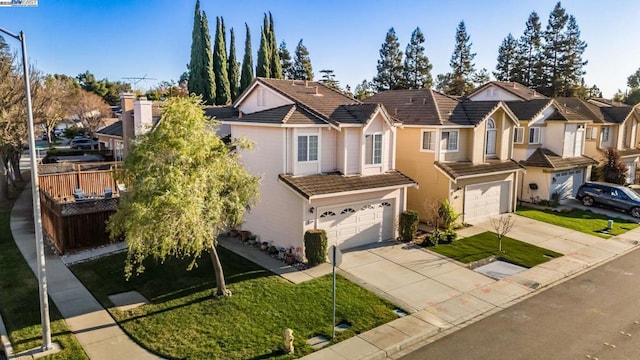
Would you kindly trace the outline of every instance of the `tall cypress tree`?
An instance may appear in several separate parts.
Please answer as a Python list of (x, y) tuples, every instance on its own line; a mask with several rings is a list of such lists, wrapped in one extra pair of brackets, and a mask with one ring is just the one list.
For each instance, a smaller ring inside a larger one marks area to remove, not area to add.
[(192, 32), (192, 39), (189, 69), (188, 88), (190, 94), (200, 95), (204, 93), (203, 77), (204, 71), (203, 67), (204, 63), (204, 56), (202, 42), (202, 20), (200, 8), (200, 0), (197, 0), (195, 5), (194, 20)]
[(492, 73), (496, 79), (500, 81), (515, 81), (517, 42), (510, 32), (500, 46), (498, 52), (496, 71)]
[(230, 30), (230, 46), (228, 64), (228, 73), (230, 88), (231, 98), (234, 102), (239, 93), (239, 82), (238, 84), (239, 76), (239, 64), (237, 60), (236, 54), (235, 37), (233, 27)]
[(249, 86), (252, 81), (254, 77), (253, 70), (253, 64), (251, 42), (250, 30), (247, 24), (245, 22), (246, 31), (245, 44), (240, 83), (239, 93), (241, 93)]
[(301, 80), (308, 80), (313, 81), (313, 72), (310, 58), (308, 49), (304, 46), (302, 38), (298, 44), (295, 50), (295, 57), (293, 67), (294, 75), (294, 79)]
[(410, 41), (406, 48), (402, 76), (402, 88), (409, 89), (414, 89), (431, 88), (433, 80), (431, 74), (432, 65), (430, 63), (428, 58), (424, 53), (425, 49), (422, 44), (425, 42), (425, 37), (418, 26), (412, 33)]
[(273, 17), (270, 11), (269, 14), (269, 36), (268, 40), (269, 46), (269, 50), (271, 55), (270, 66), (270, 74), (272, 78), (281, 79), (283, 78), (283, 71), (276, 40)]
[(214, 70), (216, 85), (216, 92), (215, 103), (218, 105), (225, 105), (231, 103), (231, 95), (228, 72), (227, 71), (227, 60), (223, 20), (219, 17), (216, 17), (217, 28), (216, 33), (216, 37), (214, 45), (214, 53), (213, 57), (214, 61)]
[(211, 105), (215, 104), (216, 92), (216, 81), (213, 66), (214, 66), (211, 42), (210, 33), (206, 14), (203, 10), (202, 15), (201, 35), (202, 41), (202, 52), (204, 53), (203, 64), (203, 73), (202, 77), (203, 87), (203, 99), (205, 103)]
[(528, 87), (538, 89), (542, 87), (541, 84), (543, 76), (542, 52), (541, 48), (542, 42), (541, 23), (538, 15), (535, 11), (530, 14), (525, 26), (523, 34), (518, 41), (516, 55), (516, 68), (514, 81), (524, 84)]
[(471, 46), (470, 37), (467, 33), (464, 21), (460, 21), (456, 31), (456, 44), (450, 61), (451, 73), (438, 76), (438, 88), (450, 95), (454, 95), (459, 96), (467, 94), (473, 90), (474, 86), (475, 64), (472, 62), (476, 54), (471, 52)]
[(402, 56), (403, 56), (398, 39), (395, 32), (394, 28), (390, 28), (387, 33), (383, 44), (379, 52), (380, 56), (377, 65), (377, 74), (373, 79), (373, 86), (378, 91), (397, 89), (401, 87), (402, 77)]
[(544, 35), (544, 80), (543, 87), (541, 92), (548, 96), (555, 97), (561, 95), (564, 82), (562, 78), (561, 68), (566, 44), (566, 35), (564, 30), (569, 18), (569, 17), (559, 1), (555, 6), (549, 17), (547, 26)]
[(256, 70), (256, 77), (265, 77), (267, 78), (271, 76), (271, 66), (270, 62), (272, 57), (271, 57), (269, 45), (269, 40), (270, 36), (268, 34), (269, 25), (268, 24), (267, 16), (265, 13), (264, 17), (263, 26), (261, 29), (260, 47), (258, 51), (258, 56)]
[(286, 46), (286, 42), (282, 41), (279, 47), (279, 56), (281, 64), (282, 74), (283, 72), (283, 78), (288, 79), (293, 79), (294, 77), (293, 64), (291, 55)]
[(562, 58), (560, 72), (563, 80), (563, 84), (561, 92), (563, 96), (575, 96), (579, 88), (581, 88), (584, 81), (583, 76), (585, 74), (584, 67), (588, 62), (582, 59), (582, 55), (587, 46), (586, 42), (580, 40), (580, 31), (574, 16), (570, 14), (565, 33), (565, 37), (566, 41)]

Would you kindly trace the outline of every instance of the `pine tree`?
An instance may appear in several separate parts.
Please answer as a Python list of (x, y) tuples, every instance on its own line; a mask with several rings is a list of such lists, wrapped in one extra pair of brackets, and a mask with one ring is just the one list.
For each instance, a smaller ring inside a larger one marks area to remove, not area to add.
[(566, 41), (561, 63), (560, 71), (563, 81), (561, 92), (562, 96), (575, 96), (576, 89), (580, 88), (584, 81), (583, 76), (585, 74), (584, 67), (588, 62), (582, 59), (582, 55), (587, 46), (586, 42), (580, 40), (580, 31), (574, 16), (570, 14), (565, 33), (565, 37)]
[(372, 96), (374, 93), (373, 88), (373, 84), (365, 79), (361, 83), (356, 86), (354, 92), (354, 97), (359, 100), (363, 100), (367, 98)]
[(317, 82), (319, 82), (328, 87), (334, 89), (338, 91), (342, 91), (338, 80), (335, 79), (335, 75), (333, 70), (327, 69), (324, 69), (319, 71), (322, 75), (321, 79)]
[(251, 42), (250, 30), (247, 24), (245, 23), (246, 30), (245, 45), (240, 82), (239, 94), (241, 93), (249, 86), (252, 81), (254, 77), (253, 70), (253, 64)]
[(268, 36), (269, 50), (271, 55), (270, 66), (270, 74), (272, 78), (283, 79), (283, 71), (276, 40), (273, 17), (269, 11), (269, 38)]
[(225, 39), (224, 24), (221, 17), (216, 17), (217, 28), (216, 33), (216, 39), (214, 45), (214, 68), (213, 66), (216, 83), (216, 96), (215, 100), (216, 105), (225, 105), (231, 103), (231, 93), (229, 80), (229, 76), (227, 70), (227, 60)]
[(503, 41), (499, 48), (496, 69), (496, 70), (493, 74), (497, 81), (515, 81), (516, 61), (517, 42), (510, 32), (507, 37)]
[(195, 7), (194, 20), (192, 32), (192, 39), (190, 61), (189, 66), (189, 74), (188, 83), (189, 93), (192, 94), (200, 95), (204, 93), (203, 77), (204, 71), (203, 67), (204, 61), (204, 57), (202, 43), (202, 20), (200, 8), (200, 1), (197, 0)]
[(475, 64), (472, 62), (476, 54), (471, 52), (471, 46), (470, 37), (467, 33), (464, 21), (460, 21), (456, 31), (456, 42), (450, 62), (450, 66), (453, 72), (438, 77), (439, 82), (438, 87), (450, 95), (460, 96), (470, 93), (474, 87), (473, 83), (475, 71)]
[(541, 83), (543, 72), (541, 53), (542, 39), (540, 18), (536, 12), (531, 12), (525, 26), (525, 31), (518, 41), (516, 55), (516, 70), (514, 74), (513, 81), (519, 82), (529, 87), (538, 89), (541, 88)]
[(256, 77), (262, 77), (269, 78), (271, 75), (271, 67), (270, 62), (272, 57), (269, 50), (269, 41), (268, 30), (269, 28), (266, 13), (264, 16), (263, 27), (261, 28), (261, 32), (260, 47), (258, 51), (258, 56), (256, 70)]
[(238, 89), (239, 91), (239, 62), (237, 62), (234, 30), (232, 27), (230, 30), (230, 46), (228, 64), (228, 71), (229, 83), (230, 87), (231, 99), (234, 101), (239, 94)]
[(430, 63), (428, 57), (424, 54), (425, 50), (424, 46), (422, 45), (425, 41), (425, 37), (418, 26), (412, 33), (410, 41), (406, 48), (402, 76), (402, 88), (409, 89), (414, 89), (431, 88), (433, 81), (431, 74), (432, 65)]
[(562, 76), (561, 70), (565, 47), (567, 42), (564, 30), (569, 18), (565, 9), (561, 7), (561, 3), (559, 1), (555, 6), (549, 17), (547, 26), (544, 35), (544, 48), (543, 46), (544, 55), (543, 59), (544, 63), (544, 78), (543, 87), (540, 92), (547, 96), (554, 97), (561, 95), (564, 83)]
[(294, 79), (293, 64), (292, 58), (290, 53), (286, 47), (285, 41), (282, 41), (279, 47), (279, 56), (281, 63), (281, 67), (283, 75), (283, 78), (288, 79)]
[(308, 49), (304, 46), (302, 38), (298, 44), (295, 50), (295, 57), (294, 61), (293, 66), (294, 79), (299, 80), (308, 80), (313, 81), (313, 72), (310, 58)]
[(373, 86), (376, 91), (392, 90), (400, 88), (403, 76), (402, 71), (402, 56), (403, 56), (397, 36), (393, 27), (388, 30), (385, 39), (385, 41), (379, 51), (380, 57), (377, 64), (377, 74), (373, 79)]
[(213, 69), (214, 65), (211, 40), (207, 17), (205, 12), (203, 10), (202, 17), (201, 33), (202, 41), (202, 45), (204, 56), (202, 81), (204, 88), (202, 96), (205, 103), (210, 105), (215, 104), (216, 94), (216, 83), (215, 74)]

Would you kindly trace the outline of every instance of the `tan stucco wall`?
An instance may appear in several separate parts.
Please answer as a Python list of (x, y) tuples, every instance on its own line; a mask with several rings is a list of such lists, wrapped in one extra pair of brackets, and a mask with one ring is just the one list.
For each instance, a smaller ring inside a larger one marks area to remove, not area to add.
[[(518, 198), (524, 201), (531, 201), (532, 199), (539, 200), (550, 200), (550, 187), (551, 183), (550, 178), (550, 173), (544, 173), (541, 168), (536, 168), (528, 167), (526, 173), (523, 177), (522, 186), (522, 191)], [(528, 187), (530, 183), (535, 183), (539, 186), (537, 190), (532, 190)]]

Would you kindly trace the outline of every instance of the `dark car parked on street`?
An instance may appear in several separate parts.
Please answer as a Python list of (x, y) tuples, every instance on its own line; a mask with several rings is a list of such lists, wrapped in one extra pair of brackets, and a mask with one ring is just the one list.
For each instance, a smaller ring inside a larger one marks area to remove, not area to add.
[(98, 147), (98, 142), (90, 139), (80, 139), (72, 141), (72, 142), (70, 146), (71, 149), (97, 149)]
[(631, 189), (623, 186), (614, 184), (597, 182), (585, 182), (578, 190), (576, 197), (579, 200), (586, 206), (591, 206), (595, 204), (603, 205), (625, 211), (636, 218), (640, 218), (640, 195)]

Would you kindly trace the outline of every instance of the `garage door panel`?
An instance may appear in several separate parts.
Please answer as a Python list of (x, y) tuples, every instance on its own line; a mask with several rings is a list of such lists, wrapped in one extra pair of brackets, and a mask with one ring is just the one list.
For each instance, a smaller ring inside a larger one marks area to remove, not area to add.
[(464, 211), (464, 221), (468, 221), (475, 218), (486, 216), (497, 215), (501, 213), (508, 212), (510, 200), (509, 183), (507, 180), (502, 182), (497, 182), (481, 184), (468, 185), (465, 190)]

